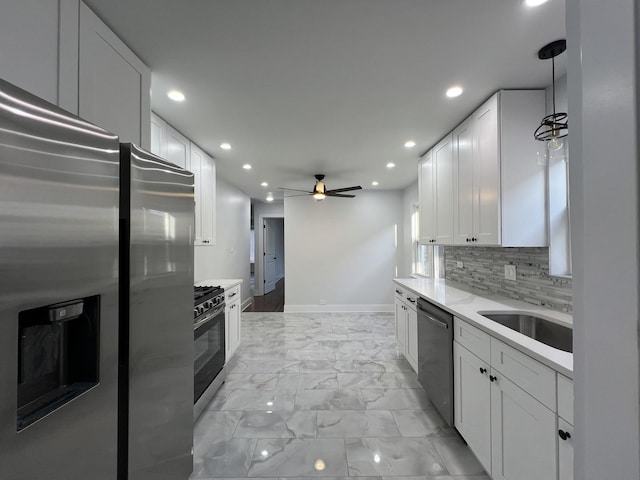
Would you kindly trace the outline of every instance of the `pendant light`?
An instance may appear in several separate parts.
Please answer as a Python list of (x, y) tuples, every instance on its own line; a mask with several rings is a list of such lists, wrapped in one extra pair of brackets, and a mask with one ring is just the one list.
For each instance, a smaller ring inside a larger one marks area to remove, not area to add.
[(560, 150), (565, 145), (562, 139), (568, 135), (568, 114), (564, 112), (556, 112), (555, 89), (555, 57), (566, 51), (566, 39), (561, 39), (550, 43), (541, 48), (538, 53), (538, 58), (542, 60), (552, 59), (552, 98), (553, 114), (544, 117), (534, 134), (535, 139), (540, 141), (547, 142), (547, 146), (550, 151)]

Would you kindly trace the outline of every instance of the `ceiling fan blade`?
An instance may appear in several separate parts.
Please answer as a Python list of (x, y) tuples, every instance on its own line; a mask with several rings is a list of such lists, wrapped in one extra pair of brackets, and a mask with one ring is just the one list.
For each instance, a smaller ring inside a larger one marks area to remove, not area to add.
[(353, 187), (348, 187), (336, 189), (329, 190), (325, 191), (325, 194), (336, 193), (351, 191), (356, 190), (360, 190), (363, 188), (360, 186), (351, 186)]
[(332, 197), (349, 198), (353, 198), (357, 197), (355, 195), (343, 194), (336, 193), (330, 192), (325, 192), (325, 195), (328, 196)]
[(296, 191), (300, 192), (304, 192), (310, 195), (311, 194), (314, 192), (310, 192), (307, 190), (295, 189), (284, 187), (277, 187), (278, 189), (283, 190)]

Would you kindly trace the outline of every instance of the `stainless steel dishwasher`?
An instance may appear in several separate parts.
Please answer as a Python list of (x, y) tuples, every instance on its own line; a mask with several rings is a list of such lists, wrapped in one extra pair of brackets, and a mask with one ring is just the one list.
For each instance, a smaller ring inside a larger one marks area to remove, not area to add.
[(448, 425), (453, 426), (454, 417), (453, 394), (453, 316), (449, 313), (419, 297), (418, 302), (418, 364), (419, 380), (433, 404)]

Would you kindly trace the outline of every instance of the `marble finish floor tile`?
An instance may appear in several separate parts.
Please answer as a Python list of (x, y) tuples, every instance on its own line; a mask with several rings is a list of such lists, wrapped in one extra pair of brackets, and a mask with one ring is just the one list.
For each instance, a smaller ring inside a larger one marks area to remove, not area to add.
[(258, 440), (248, 473), (249, 477), (281, 477), (295, 476), (308, 477), (347, 476), (348, 472), (344, 444), (344, 440), (328, 439), (306, 439), (280, 439)]
[(319, 411), (317, 419), (317, 436), (321, 437), (397, 437), (401, 435), (390, 411), (358, 411), (338, 410), (336, 411)]
[(349, 472), (349, 476), (370, 475), (368, 476), (385, 475), (416, 476), (423, 475), (442, 475), (447, 473), (442, 460), (428, 439), (420, 438), (349, 438), (345, 440)]
[(301, 410), (365, 410), (365, 404), (362, 398), (360, 391), (354, 390), (299, 390), (296, 397), (295, 408)]
[(442, 459), (448, 472), (452, 475), (475, 475), (484, 473), (484, 469), (473, 453), (470, 450), (459, 435), (455, 435), (444, 437), (439, 437), (431, 439), (432, 443)]
[(291, 438), (312, 437), (316, 437), (317, 416), (317, 412), (313, 411), (277, 411), (268, 410), (264, 411), (244, 411), (241, 418), (237, 422), (237, 426), (233, 435), (236, 438)]
[(392, 413), (395, 421), (403, 437), (426, 437), (440, 435), (452, 434), (453, 430), (448, 426), (436, 410), (432, 409), (415, 410), (394, 410)]
[(194, 469), (192, 478), (200, 480), (237, 479), (301, 480), (322, 477), (328, 480), (345, 480), (356, 476), (360, 480), (489, 480), (457, 432), (446, 425), (429, 401), (410, 365), (396, 350), (394, 314), (385, 313), (270, 313), (248, 312), (242, 314), (242, 343), (226, 367), (227, 379), (194, 426)]
[(410, 389), (362, 389), (362, 393), (367, 409), (400, 410), (408, 410), (429, 409), (433, 407), (424, 390)]

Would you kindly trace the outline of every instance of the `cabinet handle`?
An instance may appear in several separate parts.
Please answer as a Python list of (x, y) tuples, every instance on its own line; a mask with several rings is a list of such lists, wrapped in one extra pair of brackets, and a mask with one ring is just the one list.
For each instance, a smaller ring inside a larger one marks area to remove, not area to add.
[(498, 378), (496, 376), (490, 375), (490, 377), (489, 377), (491, 382), (497, 381)]
[(467, 243), (471, 241), (469, 238), (466, 238), (466, 241)]
[(479, 370), (481, 374), (485, 374), (487, 371), (487, 369), (482, 367), (480, 367)]
[(472, 242), (477, 242), (478, 239), (474, 237), (471, 238)]
[(415, 303), (416, 301), (417, 300), (407, 297), (408, 301), (412, 303)]
[(559, 435), (561, 439), (566, 441), (566, 440), (571, 438), (571, 434), (560, 429), (558, 432)]
[(396, 289), (395, 292), (401, 295), (404, 293), (400, 290)]

